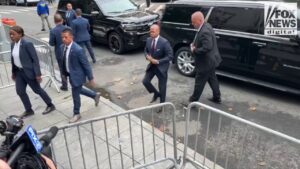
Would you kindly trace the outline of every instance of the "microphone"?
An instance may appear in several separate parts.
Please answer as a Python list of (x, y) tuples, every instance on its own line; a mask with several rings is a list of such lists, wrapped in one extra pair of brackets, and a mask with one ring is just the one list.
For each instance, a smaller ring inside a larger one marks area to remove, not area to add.
[(51, 141), (56, 135), (58, 131), (58, 127), (54, 126), (52, 127), (51, 127), (47, 133), (39, 139), (43, 146), (43, 147), (47, 147), (50, 143)]

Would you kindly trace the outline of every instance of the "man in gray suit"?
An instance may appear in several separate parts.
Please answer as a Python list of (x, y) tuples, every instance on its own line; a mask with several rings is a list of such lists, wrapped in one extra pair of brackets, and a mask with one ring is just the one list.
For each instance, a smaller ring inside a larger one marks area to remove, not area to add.
[(194, 28), (198, 30), (196, 34), (193, 42), (191, 45), (191, 51), (195, 58), (195, 65), (196, 73), (194, 89), (193, 95), (189, 98), (189, 102), (198, 101), (202, 93), (205, 86), (206, 82), (208, 82), (213, 92), (213, 97), (209, 99), (210, 101), (221, 104), (221, 95), (219, 87), (219, 83), (215, 71), (216, 67), (218, 67), (222, 60), (218, 50), (216, 38), (213, 30), (210, 24), (205, 22), (203, 14), (199, 11), (196, 12), (191, 15), (191, 18)]

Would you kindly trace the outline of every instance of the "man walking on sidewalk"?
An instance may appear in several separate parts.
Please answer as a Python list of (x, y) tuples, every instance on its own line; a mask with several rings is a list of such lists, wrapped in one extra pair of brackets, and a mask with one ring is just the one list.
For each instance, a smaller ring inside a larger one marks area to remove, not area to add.
[[(160, 100), (160, 104), (161, 103), (165, 102), (166, 96), (167, 85), (168, 73), (168, 69), (173, 56), (173, 51), (171, 47), (169, 42), (164, 38), (160, 36), (160, 27), (155, 24), (151, 26), (150, 31), (150, 37), (147, 39), (145, 49), (145, 56), (149, 63), (146, 69), (146, 73), (144, 78), (143, 80), (143, 84), (148, 91), (150, 93), (154, 93), (153, 97), (150, 103), (155, 102), (159, 96)], [(155, 75), (158, 79), (159, 92), (152, 84), (151, 81)]]
[(88, 79), (91, 86), (95, 86), (95, 83), (90, 63), (89, 63), (84, 51), (77, 43), (73, 41), (73, 33), (70, 28), (66, 28), (62, 34), (63, 44), (61, 47), (61, 51), (63, 54), (63, 76), (69, 76), (69, 80), (72, 87), (72, 94), (74, 106), (73, 110), (74, 114), (70, 121), (68, 122), (72, 123), (77, 122), (81, 118), (80, 113), (81, 102), (80, 98), (80, 94), (84, 95), (91, 98), (95, 101), (95, 106), (98, 106), (100, 97), (100, 93), (97, 93), (91, 90), (83, 88), (83, 84), (86, 83), (86, 79)]
[(44, 0), (40, 0), (40, 1), (37, 5), (37, 12), (40, 17), (42, 21), (42, 30), (40, 31), (45, 31), (45, 20), (46, 20), (49, 30), (51, 30), (51, 26), (48, 20), (49, 12), (49, 10), (47, 2)]
[(90, 26), (89, 21), (81, 16), (82, 14), (82, 10), (80, 9), (76, 9), (76, 14), (77, 18), (74, 20), (72, 22), (71, 26), (74, 33), (76, 43), (77, 42), (84, 50), (84, 47), (86, 47), (92, 59), (93, 63), (96, 63), (96, 61), (94, 53), (92, 47), (92, 43), (91, 45), (89, 30), (90, 32)]
[(68, 84), (67, 79), (63, 74), (62, 69), (63, 71), (63, 60), (61, 52), (60, 47), (63, 43), (62, 40), (62, 31), (68, 27), (63, 25), (63, 20), (62, 16), (58, 13), (54, 15), (54, 21), (56, 25), (56, 27), (51, 30), (50, 33), (49, 44), (52, 46), (54, 46), (55, 50), (56, 59), (58, 63), (59, 69), (61, 76), (62, 81), (62, 85), (60, 88), (61, 90), (66, 91), (68, 90)]
[(195, 65), (196, 73), (194, 89), (192, 96), (190, 96), (189, 101), (190, 102), (198, 101), (202, 93), (205, 86), (206, 82), (208, 82), (213, 92), (213, 97), (208, 100), (220, 104), (221, 102), (221, 93), (219, 87), (219, 83), (215, 71), (216, 67), (218, 67), (222, 60), (217, 46), (217, 42), (214, 31), (209, 23), (206, 23), (203, 14), (199, 11), (194, 13), (191, 17), (192, 25), (193, 23), (194, 28), (198, 30), (196, 34), (193, 42), (190, 47), (191, 47), (191, 51), (195, 58)]

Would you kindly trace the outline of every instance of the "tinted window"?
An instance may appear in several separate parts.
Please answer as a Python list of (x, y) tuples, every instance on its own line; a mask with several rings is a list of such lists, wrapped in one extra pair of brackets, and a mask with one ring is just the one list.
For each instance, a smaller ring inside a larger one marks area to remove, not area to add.
[(165, 21), (170, 22), (187, 23), (191, 23), (191, 16), (194, 12), (199, 11), (201, 11), (204, 15), (205, 17), (209, 10), (209, 7), (203, 7), (187, 6), (183, 7), (175, 6), (177, 7), (171, 6), (171, 7), (167, 7), (163, 16), (162, 20)]
[(221, 29), (229, 30), (246, 32), (251, 33), (263, 33), (263, 15), (264, 17), (263, 9), (246, 8), (226, 7), (218, 7), (214, 8), (208, 21), (214, 28)]
[(137, 10), (137, 6), (130, 0), (96, 0), (100, 6), (103, 13), (108, 14), (106, 13), (111, 13), (111, 14), (115, 13), (117, 14), (126, 11)]

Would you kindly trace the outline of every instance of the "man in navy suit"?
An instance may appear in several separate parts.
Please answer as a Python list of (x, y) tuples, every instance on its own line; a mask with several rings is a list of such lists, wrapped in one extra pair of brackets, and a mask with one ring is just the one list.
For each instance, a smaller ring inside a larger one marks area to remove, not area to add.
[(72, 23), (72, 29), (75, 37), (75, 41), (84, 49), (84, 45), (87, 48), (90, 55), (94, 64), (96, 61), (95, 56), (93, 51), (92, 46), (90, 39), (90, 33), (89, 35), (90, 26), (89, 21), (81, 16), (82, 14), (82, 10), (80, 9), (76, 9), (76, 11), (77, 19), (73, 20)]
[[(156, 101), (159, 96), (160, 98), (160, 103), (161, 103), (165, 102), (166, 96), (166, 91), (168, 75), (168, 70), (170, 62), (172, 59), (173, 55), (173, 51), (171, 47), (169, 42), (164, 38), (159, 35), (160, 33), (160, 27), (155, 24), (151, 26), (150, 31), (150, 36), (147, 40), (146, 43), (145, 51), (144, 49), (146, 59), (150, 62), (149, 63), (147, 67), (145, 76), (143, 80), (143, 83), (145, 87), (148, 91), (150, 93), (154, 93), (151, 103)], [(151, 83), (151, 81), (155, 75), (158, 79), (159, 87), (159, 92)]]
[(65, 16), (66, 22), (65, 22), (67, 26), (71, 27), (72, 22), (75, 18), (76, 20), (76, 15), (75, 11), (74, 11), (71, 3), (68, 3), (67, 6), (67, 10), (65, 14)]
[(63, 25), (63, 20), (62, 16), (58, 13), (54, 15), (54, 21), (56, 25), (57, 26), (50, 31), (50, 35), (49, 44), (52, 46), (54, 46), (55, 50), (56, 59), (58, 63), (61, 76), (62, 81), (62, 85), (60, 88), (61, 90), (66, 91), (68, 90), (68, 86), (67, 79), (63, 76), (62, 72), (63, 68), (63, 60), (61, 52), (60, 47), (62, 44), (62, 31), (67, 27)]
[(29, 116), (34, 114), (34, 111), (32, 110), (32, 106), (27, 93), (26, 92), (27, 85), (29, 85), (33, 91), (41, 97), (47, 106), (46, 110), (41, 114), (47, 114), (55, 110), (55, 106), (52, 104), (52, 100), (45, 91), (41, 88), (40, 84), (42, 80), (39, 62), (37, 54), (34, 47), (32, 43), (27, 41), (23, 38), (24, 34), (24, 30), (19, 26), (15, 26), (10, 29), (10, 35), (12, 42), (11, 48), (12, 72), (12, 78), (16, 83), (16, 91), (20, 98), (25, 108), (25, 112), (23, 113), (21, 117)]
[(71, 118), (69, 122), (72, 123), (77, 122), (81, 118), (80, 113), (80, 108), (81, 104), (80, 97), (80, 93), (95, 100), (95, 106), (98, 106), (99, 101), (100, 97), (100, 93), (97, 93), (93, 91), (83, 88), (83, 84), (86, 83), (86, 79), (88, 79), (91, 86), (95, 85), (94, 79), (91, 67), (86, 56), (84, 51), (77, 43), (73, 41), (73, 33), (70, 28), (66, 28), (62, 34), (63, 45), (61, 47), (61, 51), (63, 54), (63, 72), (64, 76), (69, 76), (69, 80), (72, 87), (72, 92), (74, 107), (73, 111), (74, 113), (73, 118)]

